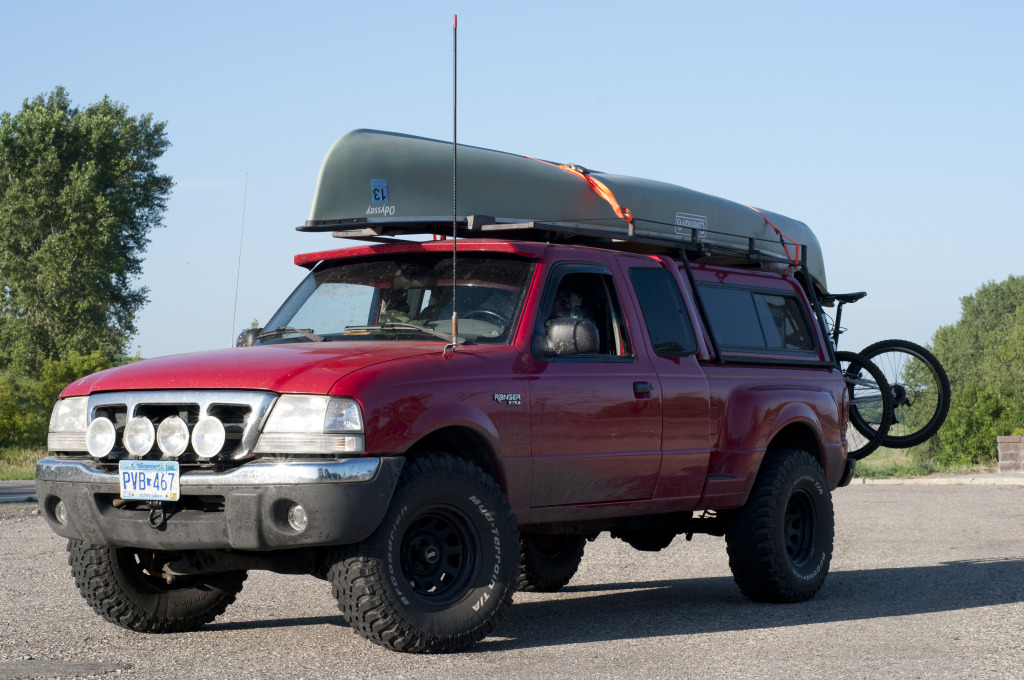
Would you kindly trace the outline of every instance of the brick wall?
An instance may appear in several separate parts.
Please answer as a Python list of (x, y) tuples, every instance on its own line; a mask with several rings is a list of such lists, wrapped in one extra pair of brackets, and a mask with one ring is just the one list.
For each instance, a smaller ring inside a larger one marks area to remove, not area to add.
[(1001, 436), (997, 438), (998, 456), (998, 471), (1002, 473), (1005, 472), (1024, 472), (1024, 437), (1018, 436)]

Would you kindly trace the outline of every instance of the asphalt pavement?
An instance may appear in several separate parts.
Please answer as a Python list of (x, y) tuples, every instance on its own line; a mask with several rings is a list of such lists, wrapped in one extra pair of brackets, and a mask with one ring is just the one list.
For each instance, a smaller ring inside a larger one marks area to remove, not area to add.
[(0, 502), (13, 502), (33, 500), (36, 499), (36, 490), (34, 481), (31, 480), (27, 481), (0, 481)]
[(661, 553), (642, 553), (605, 534), (587, 546), (581, 569), (571, 583), (557, 594), (519, 593), (508, 615), (493, 635), (463, 653), (427, 656), (398, 654), (370, 644), (348, 629), (332, 598), (329, 585), (311, 577), (251, 572), (238, 601), (214, 622), (193, 633), (150, 635), (120, 629), (94, 614), (73, 583), (62, 539), (53, 534), (32, 503), (0, 503), (0, 679), (63, 678), (230, 680), (372, 678), (479, 678), (526, 679), (683, 678), (1024, 678), (1024, 648), (1019, 641), (1024, 622), (1024, 490), (1014, 477), (1002, 477), (1003, 484), (933, 482), (896, 484), (856, 483), (835, 492), (835, 547), (830, 573), (821, 592), (812, 601), (791, 605), (758, 604), (744, 598), (733, 583), (723, 540), (709, 536), (679, 537)]

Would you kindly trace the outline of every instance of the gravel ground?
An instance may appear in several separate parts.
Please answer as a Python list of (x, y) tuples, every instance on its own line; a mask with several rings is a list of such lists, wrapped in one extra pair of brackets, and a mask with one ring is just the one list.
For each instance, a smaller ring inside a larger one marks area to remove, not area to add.
[(73, 586), (62, 540), (51, 533), (31, 504), (0, 504), (0, 678), (209, 678), (215, 680), (277, 678), (580, 678), (775, 678), (784, 676), (826, 678), (1024, 678), (1024, 486), (855, 485), (835, 493), (837, 528), (832, 571), (823, 590), (811, 602), (795, 605), (759, 605), (742, 598), (732, 582), (722, 539), (698, 536), (688, 543), (681, 537), (662, 553), (640, 553), (604, 535), (588, 547), (583, 565), (573, 582), (559, 594), (517, 594), (515, 605), (494, 636), (463, 653), (439, 656), (402, 655), (374, 646), (347, 629), (323, 581), (253, 572), (237, 602), (217, 621), (192, 634), (147, 635), (125, 631), (95, 616)]

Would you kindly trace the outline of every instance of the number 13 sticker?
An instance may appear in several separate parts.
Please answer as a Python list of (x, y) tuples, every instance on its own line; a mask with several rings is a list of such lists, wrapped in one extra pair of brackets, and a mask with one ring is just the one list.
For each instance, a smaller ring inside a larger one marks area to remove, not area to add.
[(388, 198), (387, 183), (386, 179), (371, 179), (371, 198), (373, 204), (383, 204), (388, 203)]

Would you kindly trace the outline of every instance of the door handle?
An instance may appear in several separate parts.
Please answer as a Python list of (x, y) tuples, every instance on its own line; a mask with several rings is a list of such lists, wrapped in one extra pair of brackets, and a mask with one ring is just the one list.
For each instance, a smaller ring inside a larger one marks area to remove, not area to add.
[(651, 383), (644, 381), (638, 381), (633, 383), (633, 389), (635, 397), (639, 398), (649, 396), (652, 391), (652, 387)]

